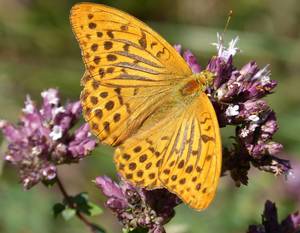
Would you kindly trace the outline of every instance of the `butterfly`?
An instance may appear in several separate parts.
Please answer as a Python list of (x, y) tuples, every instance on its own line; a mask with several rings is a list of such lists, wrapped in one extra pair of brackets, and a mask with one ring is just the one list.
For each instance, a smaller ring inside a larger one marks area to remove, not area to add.
[(98, 137), (101, 142), (116, 147), (114, 158), (115, 164), (120, 175), (134, 185), (148, 189), (165, 188), (179, 197), (189, 206), (197, 210), (205, 209), (214, 198), (220, 175), (222, 158), (220, 133), (216, 114), (210, 100), (204, 91), (209, 82), (215, 76), (207, 70), (194, 75), (179, 53), (157, 33), (145, 24), (127, 13), (104, 5), (91, 3), (78, 3), (71, 10), (70, 19), (73, 31), (82, 51), (82, 55), (86, 70), (81, 82), (84, 87), (80, 97), (85, 120), (89, 123), (92, 133)]

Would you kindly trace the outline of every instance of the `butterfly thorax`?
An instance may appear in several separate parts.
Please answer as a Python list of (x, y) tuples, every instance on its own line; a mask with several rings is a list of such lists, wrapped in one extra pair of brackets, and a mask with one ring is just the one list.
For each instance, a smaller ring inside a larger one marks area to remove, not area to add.
[(191, 95), (200, 91), (204, 91), (207, 87), (211, 85), (215, 75), (209, 71), (206, 70), (202, 71), (202, 72), (191, 75), (188, 82), (183, 86), (181, 90), (180, 90), (182, 95), (185, 96)]

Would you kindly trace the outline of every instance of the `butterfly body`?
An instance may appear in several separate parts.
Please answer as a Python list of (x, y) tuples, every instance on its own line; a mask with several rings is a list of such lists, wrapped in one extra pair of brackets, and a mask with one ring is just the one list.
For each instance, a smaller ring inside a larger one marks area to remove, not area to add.
[(166, 188), (177, 195), (187, 204), (194, 209), (201, 210), (207, 207), (213, 199), (219, 179), (221, 168), (221, 141), (218, 122), (214, 109), (204, 90), (211, 82), (214, 75), (207, 71), (203, 71), (198, 74), (193, 74), (190, 68), (174, 48), (165, 41), (162, 37), (141, 21), (119, 10), (103, 5), (91, 3), (76, 4), (72, 9), (70, 17), (72, 28), (80, 46), (86, 70), (81, 82), (84, 88), (81, 94), (81, 101), (85, 120), (89, 122), (91, 130), (102, 142), (116, 147), (114, 159), (119, 174), (133, 184), (147, 189)]

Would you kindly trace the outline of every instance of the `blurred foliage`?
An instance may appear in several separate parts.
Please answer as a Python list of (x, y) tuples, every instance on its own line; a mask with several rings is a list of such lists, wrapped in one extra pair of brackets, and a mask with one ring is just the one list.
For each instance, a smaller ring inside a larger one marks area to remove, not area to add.
[[(256, 60), (260, 65), (271, 64), (272, 77), (280, 82), (277, 91), (267, 99), (277, 113), (281, 128), (275, 138), (285, 145), (284, 158), (293, 155), (295, 161), (299, 163), (300, 145), (300, 107), (300, 79), (300, 9), (298, 0), (229, 0), (225, 1), (219, 0), (102, 0), (94, 1), (122, 9), (145, 21), (165, 37), (170, 43), (180, 43), (197, 54), (203, 67), (216, 50), (210, 44), (216, 41), (216, 32), (222, 32), (230, 9), (234, 11), (233, 16), (225, 39), (230, 40), (234, 35), (239, 35), (241, 39), (240, 47), (243, 51), (235, 60), (236, 65), (241, 66), (250, 59)], [(65, 99), (78, 99), (80, 91), (79, 80), (84, 71), (78, 46), (72, 34), (68, 19), (70, 7), (77, 1), (71, 0), (0, 0), (0, 118), (16, 121), (25, 96), (29, 93), (36, 100), (41, 91), (50, 87), (58, 87)], [(253, 170), (248, 187), (235, 188), (229, 178), (222, 178), (217, 198), (208, 210), (198, 213), (182, 205), (177, 208), (177, 215), (167, 226), (167, 233), (178, 233), (199, 232), (206, 233), (219, 232), (226, 233), (245, 232), (250, 223), (258, 222), (266, 199), (275, 201), (280, 211), (279, 215), (285, 217), (287, 213), (300, 208), (300, 204), (287, 194), (285, 178), (278, 178)], [(54, 219), (51, 212), (51, 206), (62, 199), (55, 187), (48, 190), (43, 186), (36, 187), (28, 192), (24, 192), (18, 182), (17, 176), (9, 165), (4, 165), (0, 182), (0, 233), (16, 233), (89, 232), (78, 220), (74, 219), (66, 223), (60, 218)], [(103, 198), (91, 181), (97, 176), (104, 174), (116, 176), (112, 160), (113, 150), (108, 147), (100, 147), (87, 159), (80, 164), (62, 167), (60, 174), (70, 193), (89, 192), (91, 199), (98, 204), (103, 204)], [(108, 233), (121, 232), (116, 219), (106, 210), (100, 217), (92, 217), (93, 222), (104, 226)], [(229, 134), (225, 129), (224, 136)], [(231, 142), (226, 138), (224, 142)]]

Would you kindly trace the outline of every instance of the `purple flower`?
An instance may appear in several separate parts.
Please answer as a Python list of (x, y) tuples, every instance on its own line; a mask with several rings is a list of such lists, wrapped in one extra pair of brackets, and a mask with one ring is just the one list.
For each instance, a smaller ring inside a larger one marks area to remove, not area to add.
[(277, 85), (276, 81), (270, 79), (270, 72), (267, 66), (260, 70), (258, 66), (255, 62), (251, 62), (245, 65), (241, 70), (237, 70), (232, 67), (232, 57), (227, 63), (223, 63), (226, 62), (220, 58), (213, 59), (209, 64), (207, 69), (216, 74), (218, 82), (218, 84), (214, 86), (217, 97), (219, 101), (226, 102), (243, 102), (249, 100), (256, 100), (263, 97), (271, 92)]
[(249, 154), (254, 157), (258, 158), (262, 156), (267, 154), (274, 155), (278, 154), (282, 150), (282, 145), (278, 143), (271, 141), (273, 134), (277, 131), (278, 127), (277, 125), (275, 113), (273, 111), (269, 112), (263, 112), (261, 116), (257, 114), (252, 114), (251, 110), (248, 118), (253, 117), (242, 126), (238, 128), (238, 136), (247, 149)]
[(197, 62), (197, 58), (194, 55), (190, 50), (185, 50), (182, 55), (182, 47), (180, 44), (178, 44), (174, 45), (174, 47), (179, 54), (183, 56), (183, 57), (191, 69), (193, 73), (199, 73), (201, 71), (201, 67), (200, 66)]
[(96, 141), (95, 140), (91, 140), (91, 133), (90, 133), (88, 124), (84, 124), (76, 130), (73, 136), (73, 138), (70, 142), (68, 146), (68, 150), (70, 154), (73, 158), (77, 158), (79, 159), (84, 157), (88, 155), (94, 149), (96, 145)]
[[(229, 171), (237, 185), (243, 184), (247, 184), (248, 180), (247, 174), (251, 164), (262, 170), (274, 173), (275, 175), (288, 173), (291, 168), (289, 161), (274, 157), (282, 151), (283, 146), (279, 143), (272, 140), (273, 136), (278, 129), (277, 119), (274, 112), (262, 98), (271, 93), (278, 83), (270, 78), (270, 73), (268, 65), (261, 69), (253, 60), (239, 69), (233, 65), (234, 57), (240, 51), (237, 46), (238, 37), (232, 40), (226, 48), (222, 36), (218, 34), (218, 42), (213, 44), (217, 49), (217, 55), (211, 58), (205, 69), (216, 75), (212, 85), (206, 88), (206, 92), (208, 93), (217, 114), (220, 127), (225, 127), (233, 124), (236, 128), (235, 142), (231, 148), (223, 148), (223, 172)], [(191, 52), (188, 50), (183, 53), (183, 57), (190, 67), (199, 67), (198, 73), (200, 68)], [(174, 46), (181, 55), (181, 45)]]
[[(230, 58), (226, 61), (219, 57), (213, 57), (209, 62), (206, 68), (209, 71), (215, 74), (215, 78), (213, 84), (213, 88), (218, 90), (216, 93), (216, 95), (221, 96), (218, 98), (221, 98), (226, 90), (224, 85), (221, 89), (220, 87), (222, 84), (227, 82), (234, 70), (234, 68), (232, 62), (232, 57), (228, 57)], [(231, 90), (236, 87), (234, 86), (230, 87), (232, 88)], [(224, 90), (222, 89), (223, 87), (224, 89)]]
[(300, 231), (300, 216), (298, 212), (296, 212), (287, 216), (281, 223), (278, 221), (278, 217), (276, 205), (270, 201), (266, 201), (265, 206), (264, 212), (262, 216), (262, 224), (258, 225), (253, 225), (249, 226), (247, 233), (296, 233)]
[(135, 187), (123, 180), (118, 184), (116, 183), (106, 176), (96, 177), (96, 185), (102, 190), (103, 194), (107, 197), (106, 206), (112, 210), (124, 227), (126, 229), (144, 228), (149, 230), (149, 232), (156, 233), (164, 233), (165, 231), (163, 225), (167, 223), (175, 214), (174, 207), (181, 203), (180, 199), (175, 195), (170, 193), (164, 189), (158, 189), (150, 191)]
[(102, 190), (103, 194), (109, 198), (106, 203), (106, 204), (110, 209), (114, 210), (125, 209), (128, 204), (126, 197), (123, 194), (121, 187), (116, 183), (109, 178), (109, 177), (104, 176), (102, 177), (97, 177), (95, 181), (97, 186)]
[(180, 54), (182, 54), (182, 46), (180, 44), (176, 44), (172, 47), (174, 47), (176, 51)]
[(0, 121), (0, 129), (7, 140), (9, 144), (5, 156), (5, 160), (16, 166), (19, 171), (21, 180), (25, 189), (29, 189), (40, 181), (48, 181), (53, 180), (56, 176), (56, 165), (68, 163), (76, 162), (90, 153), (96, 147), (96, 141), (91, 137), (87, 123), (73, 132), (69, 132), (79, 120), (81, 113), (80, 102), (72, 102), (68, 103), (64, 106), (61, 105), (57, 89), (50, 89), (41, 93), (43, 100), (42, 106), (39, 110), (28, 95), (18, 125), (14, 125), (6, 121)]
[(194, 56), (190, 50), (186, 50), (183, 54), (183, 57), (187, 63), (190, 67), (193, 73), (199, 73), (201, 71), (201, 67), (200, 66), (197, 62), (197, 60), (195, 56)]

